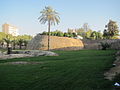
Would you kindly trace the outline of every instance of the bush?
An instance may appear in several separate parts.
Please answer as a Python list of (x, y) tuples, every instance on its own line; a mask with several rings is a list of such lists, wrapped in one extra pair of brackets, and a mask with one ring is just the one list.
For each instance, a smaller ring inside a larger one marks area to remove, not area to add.
[(104, 43), (105, 42), (101, 42), (102, 50), (105, 50), (111, 47), (111, 44), (110, 44), (106, 42)]

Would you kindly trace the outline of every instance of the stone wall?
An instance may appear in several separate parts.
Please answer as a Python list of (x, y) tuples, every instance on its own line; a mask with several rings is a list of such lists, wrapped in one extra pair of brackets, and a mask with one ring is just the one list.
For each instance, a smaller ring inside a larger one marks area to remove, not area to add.
[[(50, 48), (51, 50), (58, 49), (66, 49), (64, 50), (69, 49), (73, 50), (76, 49), (74, 50), (79, 49), (83, 49), (84, 47), (83, 42), (81, 40), (77, 39), (76, 39), (65, 37), (50, 36)], [(47, 50), (48, 49), (47, 45), (48, 47), (48, 36), (44, 35), (39, 35), (39, 34), (33, 38), (28, 44), (27, 49), (34, 50)]]
[[(111, 49), (115, 49), (120, 50), (120, 39), (104, 40), (87, 40), (89, 39), (83, 40), (76, 39), (65, 37), (60, 37), (54, 36), (50, 36), (50, 49), (53, 50), (73, 50), (88, 49), (99, 49), (103, 48), (101, 46), (101, 42), (106, 42), (111, 44)], [(44, 35), (39, 35), (39, 34), (33, 38), (28, 44), (27, 49), (32, 50), (47, 50), (48, 48), (48, 36)]]
[(90, 40), (86, 39), (88, 40), (82, 40), (84, 44), (84, 49), (101, 49), (101, 42), (105, 42), (104, 43), (106, 42), (110, 44), (111, 44), (111, 49), (113, 49), (120, 50), (120, 39), (115, 39), (109, 40), (111, 39), (107, 40)]

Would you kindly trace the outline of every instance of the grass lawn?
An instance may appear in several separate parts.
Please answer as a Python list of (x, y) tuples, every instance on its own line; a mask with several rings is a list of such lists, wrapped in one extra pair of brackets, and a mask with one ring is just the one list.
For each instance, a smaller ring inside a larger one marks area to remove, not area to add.
[[(82, 50), (80, 51), (54, 51), (58, 53), (59, 53), (60, 56), (56, 56), (46, 57), (45, 56), (29, 58), (12, 59), (8, 60), (0, 60), (0, 90), (112, 90), (112, 88), (113, 82), (111, 81), (105, 80), (103, 74), (109, 67), (110, 69), (112, 62), (115, 60), (114, 53), (117, 51), (113, 50), (109, 50), (105, 51), (99, 50)], [(40, 64), (20, 64), (18, 65), (6, 64), (4, 63), (11, 62), (15, 62), (17, 61), (37, 62), (40, 62)]]

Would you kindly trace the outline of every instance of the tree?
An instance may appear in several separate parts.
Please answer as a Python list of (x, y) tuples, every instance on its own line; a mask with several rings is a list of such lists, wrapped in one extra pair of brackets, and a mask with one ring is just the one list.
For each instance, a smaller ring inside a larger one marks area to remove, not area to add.
[(16, 37), (17, 40), (21, 39), (26, 40), (31, 40), (33, 37), (29, 35), (20, 35)]
[(41, 34), (44, 35), (48, 35), (48, 32), (45, 31)]
[(7, 35), (6, 38), (2, 39), (6, 42), (7, 45), (7, 49), (8, 48), (11, 42), (9, 35)]
[(44, 9), (39, 13), (43, 14), (37, 19), (39, 19), (39, 23), (40, 21), (42, 25), (43, 24), (48, 23), (48, 51), (50, 48), (50, 44), (49, 46), (50, 38), (50, 31), (51, 25), (55, 24), (53, 25), (58, 24), (59, 24), (60, 20), (59, 22), (60, 17), (59, 17), (57, 12), (52, 8), (48, 6), (49, 7), (45, 7), (45, 9)]
[(100, 30), (97, 32), (97, 39), (103, 39), (103, 35)]
[(97, 39), (97, 32), (95, 31), (94, 30), (91, 34), (91, 36), (94, 40)]
[(58, 30), (56, 30), (56, 36), (58, 36), (63, 37), (64, 35), (64, 33)]
[(109, 19), (109, 23), (104, 27), (108, 28), (106, 30), (108, 34), (109, 38), (113, 38), (111, 37), (118, 35), (119, 33), (117, 22), (110, 20)]
[(69, 34), (68, 33), (64, 33), (64, 37), (69, 37)]
[(13, 36), (13, 40), (11, 41), (12, 43), (12, 47), (15, 51), (15, 49), (17, 43), (16, 36)]
[(29, 41), (28, 40), (24, 40), (23, 42), (26, 50), (27, 46), (27, 45)]
[(24, 40), (23, 39), (19, 39), (18, 41), (19, 49), (22, 49), (22, 44), (23, 46)]
[(90, 39), (92, 31), (93, 30), (88, 30), (86, 33), (85, 38)]
[(108, 39), (109, 34), (105, 28), (103, 32), (103, 37), (104, 39)]
[(13, 48), (15, 50), (16, 43), (17, 41), (16, 40), (12, 40)]
[(83, 28), (79, 28), (77, 31), (77, 34), (83, 37), (84, 38), (85, 38), (85, 34), (86, 34), (85, 30)]
[(6, 37), (8, 35), (3, 32), (0, 32), (0, 47), (3, 47), (4, 45), (5, 40), (4, 40)]
[(4, 39), (0, 40), (0, 47), (4, 48), (3, 47), (4, 45), (4, 40), (2, 40)]
[(0, 32), (0, 40), (3, 40), (4, 37), (5, 39), (7, 34), (3, 33), (5, 32)]

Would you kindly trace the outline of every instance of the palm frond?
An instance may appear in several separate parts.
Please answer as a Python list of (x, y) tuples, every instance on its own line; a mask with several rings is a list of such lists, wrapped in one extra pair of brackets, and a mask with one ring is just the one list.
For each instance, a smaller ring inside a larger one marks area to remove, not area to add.
[(52, 7), (48, 6), (49, 7), (45, 7), (45, 9), (44, 9), (39, 13), (43, 14), (38, 18), (39, 22), (41, 22), (41, 24), (49, 23), (48, 22), (50, 19), (50, 23), (51, 25), (55, 24), (53, 25), (58, 24), (60, 23), (59, 19), (61, 18), (57, 15), (59, 15), (55, 10), (54, 11)]

